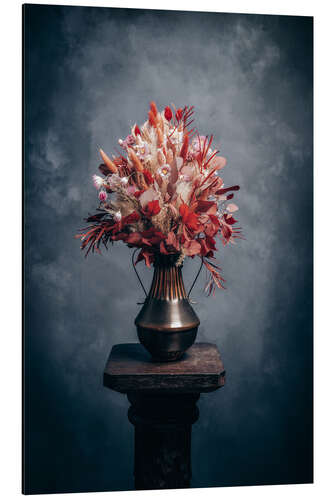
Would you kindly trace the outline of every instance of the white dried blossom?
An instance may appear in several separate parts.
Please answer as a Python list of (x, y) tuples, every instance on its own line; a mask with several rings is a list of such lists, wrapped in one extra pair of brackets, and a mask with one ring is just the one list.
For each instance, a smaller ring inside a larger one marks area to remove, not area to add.
[(97, 175), (93, 175), (92, 177), (94, 185), (96, 188), (97, 189), (101, 189), (102, 185), (103, 187), (104, 182), (103, 178)]

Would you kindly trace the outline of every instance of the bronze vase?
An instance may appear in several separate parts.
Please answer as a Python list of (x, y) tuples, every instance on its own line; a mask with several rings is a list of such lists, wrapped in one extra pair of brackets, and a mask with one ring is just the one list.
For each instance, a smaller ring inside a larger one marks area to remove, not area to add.
[(180, 359), (188, 348), (194, 343), (200, 322), (189, 301), (182, 278), (182, 266), (175, 266), (179, 255), (165, 255), (159, 254), (155, 260), (154, 265), (154, 274), (151, 287), (142, 308), (135, 320), (139, 339), (155, 360), (162, 361), (174, 361)]

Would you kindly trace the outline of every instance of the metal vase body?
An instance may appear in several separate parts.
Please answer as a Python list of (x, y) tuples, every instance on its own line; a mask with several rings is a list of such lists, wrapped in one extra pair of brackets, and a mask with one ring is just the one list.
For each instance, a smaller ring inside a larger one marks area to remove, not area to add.
[(183, 282), (181, 266), (177, 267), (175, 263), (178, 256), (172, 255), (159, 255), (154, 264), (154, 275), (150, 290), (142, 308), (135, 320), (139, 339), (155, 360), (164, 361), (174, 361), (181, 358), (186, 350), (194, 343), (200, 322), (189, 301)]

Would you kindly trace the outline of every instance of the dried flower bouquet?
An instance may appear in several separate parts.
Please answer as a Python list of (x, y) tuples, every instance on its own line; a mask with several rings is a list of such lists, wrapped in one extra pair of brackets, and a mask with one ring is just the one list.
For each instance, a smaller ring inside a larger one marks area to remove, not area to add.
[(147, 266), (151, 265), (158, 254), (178, 254), (177, 265), (181, 265), (185, 257), (199, 256), (210, 274), (206, 287), (208, 294), (214, 292), (215, 287), (223, 288), (224, 281), (219, 268), (213, 261), (217, 237), (225, 245), (242, 236), (233, 214), (239, 209), (231, 200), (240, 186), (224, 187), (223, 179), (217, 173), (226, 166), (226, 161), (212, 146), (213, 136), (201, 136), (193, 126), (193, 106), (176, 109), (168, 106), (160, 113), (155, 103), (151, 102), (147, 121), (140, 127), (136, 124), (132, 127), (131, 132), (124, 140), (118, 140), (123, 154), (109, 156), (101, 149), (100, 153), (103, 163), (98, 167), (103, 177), (94, 175), (93, 182), (98, 190), (99, 206), (97, 213), (85, 219), (91, 224), (77, 235), (82, 241), (81, 247), (86, 253), (100, 251), (101, 243), (107, 248), (108, 243), (121, 240), (131, 247), (141, 248), (136, 262), (144, 259)]

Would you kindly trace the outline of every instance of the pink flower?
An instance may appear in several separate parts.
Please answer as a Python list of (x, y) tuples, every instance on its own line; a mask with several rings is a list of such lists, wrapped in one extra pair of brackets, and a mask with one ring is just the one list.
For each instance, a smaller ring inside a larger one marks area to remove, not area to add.
[(107, 194), (105, 190), (101, 190), (99, 193), (98, 197), (100, 198), (98, 199), (102, 202), (105, 202), (107, 198)]
[(142, 146), (138, 147), (137, 152), (137, 154), (140, 160), (144, 160), (149, 153), (149, 151), (148, 147), (146, 143), (145, 142)]
[(126, 148), (131, 146), (135, 144), (135, 139), (132, 135), (128, 135), (125, 139), (126, 140), (119, 140), (119, 143), (123, 149), (127, 149)]

